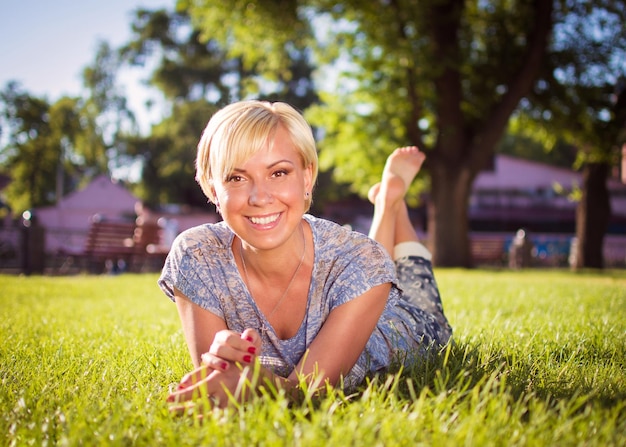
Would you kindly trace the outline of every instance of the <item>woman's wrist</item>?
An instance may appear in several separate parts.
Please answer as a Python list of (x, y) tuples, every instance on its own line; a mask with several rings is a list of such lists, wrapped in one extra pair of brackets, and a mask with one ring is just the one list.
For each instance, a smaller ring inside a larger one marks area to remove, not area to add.
[(274, 392), (278, 392), (283, 391), (288, 398), (295, 399), (300, 395), (300, 387), (298, 382), (289, 378), (283, 377), (260, 365), (259, 373), (257, 377), (256, 386), (257, 394), (260, 394), (260, 387), (265, 387)]

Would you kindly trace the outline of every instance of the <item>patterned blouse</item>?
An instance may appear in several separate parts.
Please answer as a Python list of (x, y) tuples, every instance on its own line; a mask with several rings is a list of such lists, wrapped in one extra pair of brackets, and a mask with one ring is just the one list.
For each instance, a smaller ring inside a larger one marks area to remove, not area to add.
[[(223, 319), (230, 330), (241, 332), (247, 328), (257, 329), (262, 338), (262, 353), (259, 357), (261, 364), (284, 378), (290, 374), (320, 330), (331, 310), (358, 297), (376, 285), (387, 283), (393, 284), (384, 311), (363, 352), (352, 369), (344, 378), (344, 387), (351, 388), (358, 385), (369, 372), (376, 373), (388, 367), (395, 356), (406, 363), (408, 353), (418, 352), (434, 342), (445, 344), (451, 334), (444, 316), (429, 262), (421, 258), (405, 258), (394, 264), (384, 249), (377, 243), (363, 234), (352, 231), (329, 221), (305, 214), (304, 218), (312, 229), (315, 258), (305, 316), (295, 336), (285, 340), (279, 339), (251, 296), (236, 266), (232, 250), (234, 234), (224, 222), (203, 225), (186, 230), (177, 237), (168, 256), (158, 283), (167, 296), (174, 300), (174, 288), (179, 290), (194, 303)], [(396, 269), (405, 276), (409, 276), (409, 290), (413, 289), (413, 297), (402, 297)], [(427, 302), (420, 307), (420, 300)], [(409, 298), (416, 298), (412, 304)]]

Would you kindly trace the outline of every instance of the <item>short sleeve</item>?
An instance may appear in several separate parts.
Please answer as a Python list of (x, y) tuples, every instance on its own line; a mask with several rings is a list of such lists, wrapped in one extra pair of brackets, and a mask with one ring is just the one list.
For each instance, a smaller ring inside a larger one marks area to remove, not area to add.
[(334, 308), (362, 295), (373, 287), (386, 283), (396, 284), (395, 266), (388, 255), (381, 246), (369, 238), (362, 238), (355, 238), (350, 250), (346, 251), (343, 256), (337, 258), (339, 264), (335, 270), (336, 276), (330, 283), (329, 294), (331, 300), (331, 307)]
[(181, 233), (175, 240), (165, 262), (158, 284), (161, 289), (170, 299), (174, 300), (174, 289), (178, 289), (194, 303), (222, 318), (223, 314), (219, 297), (215, 292), (220, 289), (218, 282), (223, 275), (219, 274), (220, 267), (217, 259), (221, 257), (221, 244), (211, 238), (207, 226), (193, 228)]

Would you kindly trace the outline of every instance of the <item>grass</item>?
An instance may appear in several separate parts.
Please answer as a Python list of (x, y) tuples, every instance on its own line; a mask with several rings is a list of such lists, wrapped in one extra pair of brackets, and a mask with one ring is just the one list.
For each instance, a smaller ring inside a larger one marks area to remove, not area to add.
[(0, 445), (151, 445), (367, 446), (382, 445), (491, 446), (553, 445), (626, 446), (626, 271), (576, 274), (564, 271), (489, 271), (439, 270), (437, 275), (447, 314), (455, 330), (456, 344), (440, 356), (413, 369), (373, 380), (354, 396), (332, 391), (326, 398), (290, 405), (283, 397), (261, 398), (242, 407), (207, 414), (203, 419), (171, 416), (164, 401), (170, 383), (176, 382), (191, 367), (175, 308), (156, 287), (156, 275), (52, 277), (0, 277)]

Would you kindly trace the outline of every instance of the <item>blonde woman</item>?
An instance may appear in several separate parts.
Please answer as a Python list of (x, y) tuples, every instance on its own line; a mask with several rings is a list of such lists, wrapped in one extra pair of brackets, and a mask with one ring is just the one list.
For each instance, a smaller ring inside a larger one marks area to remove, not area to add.
[(359, 384), (367, 374), (383, 372), (395, 358), (407, 363), (418, 361), (427, 349), (447, 344), (452, 332), (444, 314), (427, 249), (421, 245), (410, 221), (403, 195), (424, 162), (424, 154), (415, 147), (398, 148), (388, 157), (380, 183), (371, 188), (370, 199), (375, 206), (369, 237), (308, 214), (318, 170), (317, 153), (310, 126), (296, 110), (284, 103), (245, 101), (229, 105), (212, 116), (198, 144), (197, 179), (208, 199), (215, 204), (224, 221), (184, 231), (176, 240), (164, 266), (158, 285), (176, 304), (195, 370), (186, 375), (168, 399), (179, 402), (191, 399), (201, 391), (209, 395), (217, 406), (227, 406), (229, 393), (234, 395), (242, 379), (247, 379), (252, 369), (243, 367), (258, 361), (261, 367), (260, 387), (268, 381), (289, 394), (296, 389), (301, 374), (311, 383), (338, 385), (351, 388)]

